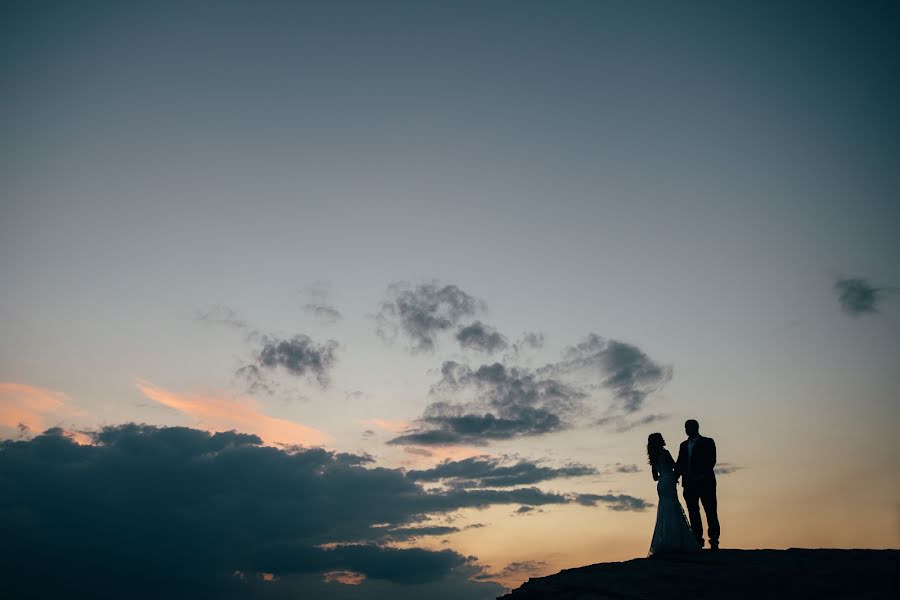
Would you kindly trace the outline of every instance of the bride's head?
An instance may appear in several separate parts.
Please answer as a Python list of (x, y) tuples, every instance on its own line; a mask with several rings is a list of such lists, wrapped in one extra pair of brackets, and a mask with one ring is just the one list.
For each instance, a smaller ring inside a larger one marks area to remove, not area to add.
[(647, 449), (648, 459), (650, 464), (658, 463), (659, 457), (666, 443), (661, 433), (653, 433), (648, 436)]

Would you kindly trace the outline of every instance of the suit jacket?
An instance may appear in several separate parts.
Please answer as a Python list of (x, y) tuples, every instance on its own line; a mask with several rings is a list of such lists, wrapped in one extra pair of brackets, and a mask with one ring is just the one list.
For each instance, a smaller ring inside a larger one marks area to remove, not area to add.
[(700, 436), (695, 443), (693, 451), (689, 453), (689, 439), (680, 444), (679, 452), (675, 468), (676, 476), (681, 476), (683, 485), (701, 484), (704, 482), (714, 484), (715, 480), (714, 468), (716, 463), (716, 447), (713, 439)]

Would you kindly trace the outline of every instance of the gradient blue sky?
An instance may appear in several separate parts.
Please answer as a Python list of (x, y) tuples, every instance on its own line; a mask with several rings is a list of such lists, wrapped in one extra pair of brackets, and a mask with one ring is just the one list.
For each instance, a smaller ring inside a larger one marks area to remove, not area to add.
[[(887, 288), (900, 284), (900, 47), (900, 10), (891, 2), (260, 2), (10, 2), (0, 18), (0, 277), (0, 380), (66, 396), (34, 422), (82, 430), (131, 421), (216, 429), (217, 424), (147, 398), (138, 381), (181, 397), (254, 398), (259, 413), (324, 431), (329, 450), (370, 453), (383, 466), (412, 468), (471, 453), (593, 465), (643, 464), (646, 434), (660, 430), (674, 448), (684, 419), (694, 416), (719, 444), (720, 459), (741, 467), (719, 484), (724, 544), (733, 547), (898, 546), (900, 298)], [(615, 403), (604, 387), (590, 389), (592, 417), (565, 431), (422, 455), (385, 442), (397, 433), (375, 427), (371, 419), (412, 422), (423, 414), (443, 361), (540, 367), (592, 333), (634, 345), (674, 373), (636, 416), (665, 413), (669, 418), (623, 432), (590, 423)], [(459, 517), (488, 525), (447, 537), (449, 548), (477, 557), (495, 573), (516, 562), (535, 561), (533, 573), (644, 554), (652, 531), (653, 513), (564, 505), (523, 517), (506, 505)], [(376, 335), (376, 314), (395, 282), (453, 284), (487, 305), (478, 318), (514, 341), (527, 332), (543, 333), (545, 345), (514, 356), (480, 356), (442, 335), (434, 352), (413, 353)], [(250, 392), (235, 370), (253, 360), (261, 342), (253, 333), (339, 343), (328, 387), (282, 372), (271, 375), (273, 393)], [(653, 481), (643, 472), (555, 482), (544, 488), (654, 499)], [(852, 275), (883, 289), (877, 311), (851, 316), (841, 311), (833, 284)], [(37, 406), (15, 386), (4, 389), (5, 436), (16, 437), (15, 420)], [(243, 329), (197, 317), (228, 310), (246, 323)], [(342, 314), (332, 323), (303, 308), (314, 301)]]

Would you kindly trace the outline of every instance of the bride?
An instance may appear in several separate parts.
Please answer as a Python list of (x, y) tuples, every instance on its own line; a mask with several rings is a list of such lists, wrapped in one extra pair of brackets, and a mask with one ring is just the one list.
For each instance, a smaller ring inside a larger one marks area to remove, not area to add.
[(665, 449), (666, 442), (660, 433), (653, 433), (648, 437), (647, 450), (653, 478), (657, 483), (659, 501), (655, 528), (651, 542), (650, 555), (672, 552), (698, 551), (700, 547), (690, 528), (677, 495), (674, 469), (675, 463), (669, 451)]

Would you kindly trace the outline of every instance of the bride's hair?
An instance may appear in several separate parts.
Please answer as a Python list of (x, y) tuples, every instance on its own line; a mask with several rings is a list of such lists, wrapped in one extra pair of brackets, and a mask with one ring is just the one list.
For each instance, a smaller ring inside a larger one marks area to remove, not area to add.
[(661, 458), (663, 450), (665, 446), (665, 441), (662, 435), (658, 433), (653, 433), (648, 436), (647, 448), (648, 460), (649, 464), (654, 465), (658, 464)]

